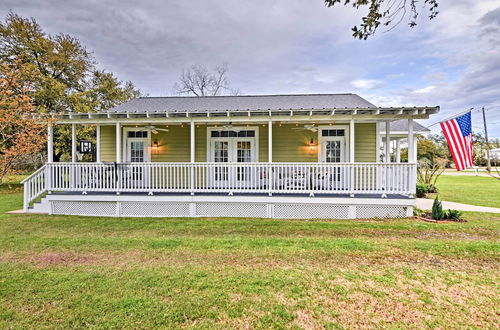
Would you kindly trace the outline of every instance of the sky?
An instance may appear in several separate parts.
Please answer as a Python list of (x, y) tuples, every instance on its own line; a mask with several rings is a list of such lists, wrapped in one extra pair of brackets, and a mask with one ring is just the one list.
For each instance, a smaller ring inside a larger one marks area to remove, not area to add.
[[(421, 10), (417, 27), (411, 28), (404, 22), (390, 31), (381, 27), (374, 37), (364, 40), (353, 39), (350, 28), (359, 23), (366, 11), (357, 11), (350, 7), (326, 8), (322, 0), (186, 0), (150, 1), (108, 0), (94, 1), (52, 0), (38, 1), (16, 0), (0, 0), (0, 14), (4, 17), (10, 10), (25, 17), (34, 17), (48, 34), (66, 33), (76, 37), (94, 54), (100, 68), (114, 73), (119, 79), (130, 80), (145, 94), (152, 96), (166, 96), (174, 94), (173, 86), (184, 68), (197, 64), (212, 68), (224, 62), (228, 63), (228, 77), (232, 88), (243, 94), (356, 93), (378, 106), (440, 106), (442, 111), (421, 123), (430, 125), (473, 107), (473, 131), (484, 132), (480, 108), (485, 106), (489, 137), (500, 137), (500, 2), (496, 0), (440, 0), (439, 15), (432, 21), (427, 20), (425, 9)], [(430, 127), (435, 132), (439, 132), (439, 124)]]

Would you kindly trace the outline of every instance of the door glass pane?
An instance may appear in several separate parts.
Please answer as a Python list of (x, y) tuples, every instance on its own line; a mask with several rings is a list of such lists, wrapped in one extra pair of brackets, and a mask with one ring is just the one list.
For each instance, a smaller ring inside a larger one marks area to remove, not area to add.
[[(238, 163), (251, 162), (251, 142), (249, 141), (237, 141), (236, 149), (237, 155), (236, 153), (237, 158), (236, 160)], [(243, 167), (238, 167), (237, 170), (237, 179), (241, 181), (245, 180), (249, 180), (250, 176), (249, 168)]]
[[(214, 144), (214, 161), (217, 162), (228, 162), (229, 160), (228, 148), (229, 144), (227, 141), (215, 141)], [(221, 180), (226, 181), (224, 180), (228, 180), (228, 168), (226, 167), (216, 167), (215, 170), (215, 179), (220, 181)]]
[(329, 163), (341, 162), (341, 141), (327, 141), (325, 150), (326, 154), (325, 160)]
[(135, 141), (130, 143), (130, 161), (133, 162), (144, 162), (144, 142), (140, 141)]

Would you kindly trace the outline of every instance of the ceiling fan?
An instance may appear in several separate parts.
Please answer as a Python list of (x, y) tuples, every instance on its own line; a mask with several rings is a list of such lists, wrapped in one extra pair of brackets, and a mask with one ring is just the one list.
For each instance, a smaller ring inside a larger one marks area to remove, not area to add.
[(146, 125), (148, 126), (144, 126), (145, 129), (149, 131), (153, 134), (157, 134), (159, 130), (160, 131), (163, 131), (168, 132), (169, 130), (165, 128), (158, 128), (154, 126), (150, 125)]
[(233, 123), (228, 123), (230, 124), (222, 125), (223, 130), (224, 129), (225, 130), (238, 132), (242, 130), (242, 128), (240, 127), (236, 127), (231, 124)]
[(291, 129), (300, 130), (308, 130), (313, 132), (317, 132), (318, 131), (318, 127), (313, 124), (307, 124), (302, 127), (296, 127)]

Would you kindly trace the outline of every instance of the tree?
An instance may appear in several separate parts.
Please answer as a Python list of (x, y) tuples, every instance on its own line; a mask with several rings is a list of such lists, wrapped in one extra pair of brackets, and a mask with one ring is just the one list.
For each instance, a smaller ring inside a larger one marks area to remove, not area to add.
[[(408, 25), (412, 27), (416, 26), (419, 13), (419, 9), (417, 9), (418, 0), (324, 0), (327, 7), (331, 7), (337, 5), (351, 5), (356, 9), (364, 8), (368, 7), (368, 14), (362, 18), (362, 23), (358, 26), (352, 27), (353, 37), (366, 40), (370, 36), (374, 35), (380, 24), (384, 26), (391, 26), (390, 30), (402, 22), (406, 17), (408, 20)], [(424, 7), (428, 8), (428, 19), (434, 19), (438, 14), (438, 4), (439, 0), (423, 0)]]
[(174, 84), (173, 89), (177, 94), (181, 94), (199, 96), (214, 96), (221, 95), (224, 91), (228, 91), (233, 95), (239, 94), (239, 91), (233, 90), (229, 87), (229, 83), (227, 76), (228, 67), (227, 63), (223, 63), (222, 65), (216, 66), (212, 73), (205, 67), (199, 64), (195, 64), (188, 68), (183, 70), (179, 78), (179, 82)]
[(36, 113), (36, 109), (31, 96), (34, 89), (33, 82), (36, 75), (36, 71), (31, 65), (23, 65), (17, 62), (13, 64), (0, 62), (0, 184), (5, 176), (15, 171), (16, 168), (22, 159), (37, 152), (44, 146), (46, 138), (45, 133), (45, 125), (35, 122), (32, 115)]
[[(85, 111), (89, 112), (106, 110), (120, 103), (139, 96), (139, 92), (130, 81), (124, 82), (120, 81), (110, 73), (98, 70), (95, 66), (95, 59), (77, 39), (66, 34), (47, 35), (33, 18), (27, 19), (11, 12), (7, 16), (6, 21), (0, 24), (0, 60), (10, 64), (18, 62), (24, 65), (32, 65), (36, 73), (33, 83), (32, 98), (37, 111), (43, 113), (56, 113)], [(55, 128), (55, 149), (54, 160), (58, 161), (63, 154), (69, 154), (71, 149), (69, 128), (58, 124)], [(78, 130), (78, 138), (92, 139), (95, 128), (87, 127)]]

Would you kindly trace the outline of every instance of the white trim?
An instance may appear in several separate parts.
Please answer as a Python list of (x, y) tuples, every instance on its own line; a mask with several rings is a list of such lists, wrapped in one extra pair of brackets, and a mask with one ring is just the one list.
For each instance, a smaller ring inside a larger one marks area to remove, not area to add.
[(241, 141), (249, 141), (253, 142), (253, 145), (256, 151), (252, 153), (252, 162), (259, 162), (259, 126), (240, 126), (237, 128), (242, 128), (242, 130), (255, 130), (255, 137), (234, 137), (230, 138), (226, 137), (221, 138), (217, 137), (211, 137), (211, 132), (224, 129), (221, 127), (214, 126), (212, 127), (207, 127), (207, 131), (206, 154), (206, 161), (209, 162), (213, 161), (212, 145), (211, 141), (215, 139), (216, 140), (231, 141), (231, 139), (238, 139)]
[(47, 162), (52, 164), (53, 160), (54, 146), (53, 141), (53, 137), (54, 135), (53, 130), (53, 126), (50, 124), (49, 123), (47, 130)]
[(122, 139), (121, 132), (121, 125), (118, 121), (115, 126), (116, 149), (116, 162), (121, 162), (122, 158), (122, 148), (121, 143)]
[(76, 128), (76, 124), (71, 124), (71, 161), (72, 163), (76, 163), (77, 161), (77, 145)]
[[(317, 131), (318, 136), (317, 141), (318, 139), (318, 162), (325, 162), (323, 155), (324, 142), (328, 141), (339, 140), (343, 141), (342, 151), (342, 157), (341, 162), (349, 162), (349, 155), (348, 150), (349, 152), (350, 145), (348, 137), (350, 136), (350, 129), (349, 125), (343, 125), (334, 124), (330, 125), (326, 125), (318, 126), (318, 133)], [(344, 129), (344, 137), (322, 137), (322, 129)]]
[(101, 125), (97, 125), (96, 128), (96, 162), (101, 162)]
[(380, 163), (381, 161), (381, 139), (380, 126), (380, 122), (377, 121), (376, 124), (376, 163)]
[(385, 150), (384, 155), (385, 153), (385, 159), (384, 159), (386, 163), (390, 163), (391, 161), (391, 141), (390, 126), (391, 122), (390, 121), (386, 121), (385, 144)]
[[(128, 148), (129, 142), (134, 141), (141, 141), (145, 142), (145, 151), (144, 155), (145, 159), (145, 162), (151, 162), (151, 138), (152, 132), (147, 130), (142, 127), (124, 127), (122, 131), (122, 137), (124, 142), (122, 148), (122, 160), (129, 163), (129, 152)], [(131, 131), (148, 131), (148, 138), (129, 138), (127, 133)]]
[(270, 120), (268, 123), (268, 162), (271, 163), (272, 163), (273, 155), (273, 122)]
[(349, 123), (349, 162), (354, 163), (355, 161), (355, 124), (353, 119), (351, 119)]
[(415, 150), (413, 128), (413, 121), (412, 119), (408, 119), (408, 138), (407, 136), (408, 142), (408, 162), (411, 163), (415, 162), (416, 161), (415, 154)]

